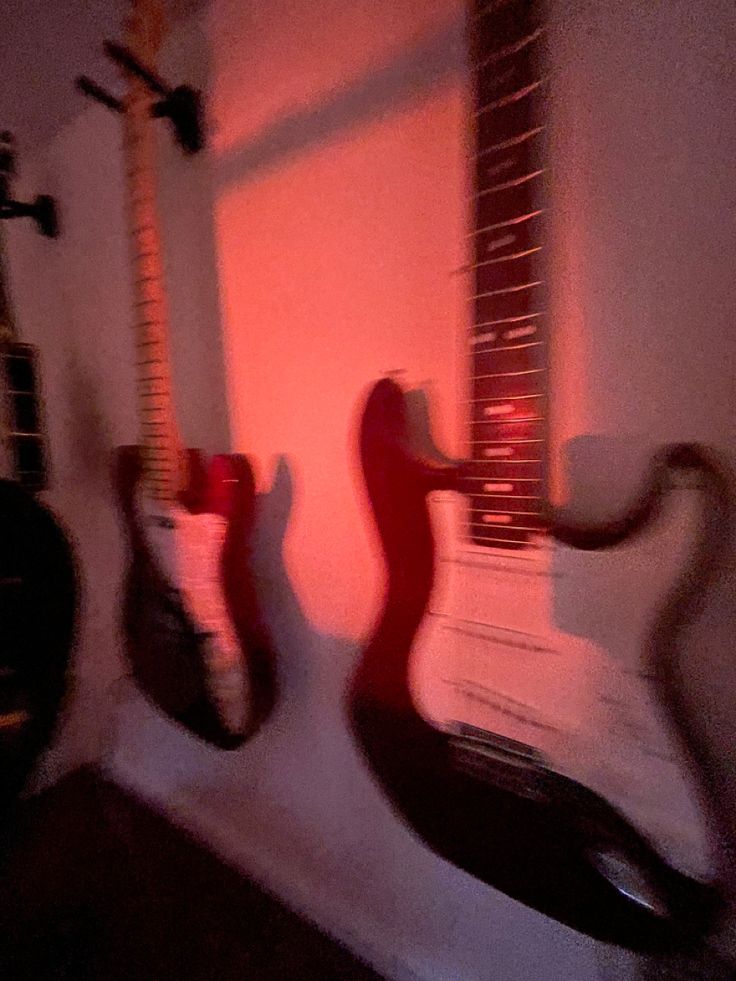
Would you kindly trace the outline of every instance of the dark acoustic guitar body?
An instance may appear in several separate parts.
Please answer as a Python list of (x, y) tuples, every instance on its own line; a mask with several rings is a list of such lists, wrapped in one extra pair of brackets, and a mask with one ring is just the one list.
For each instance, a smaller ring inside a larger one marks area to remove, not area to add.
[(75, 629), (78, 597), (78, 582), (72, 551), (65, 535), (50, 511), (15, 481), (0, 479), (0, 804), (7, 804), (22, 788), (36, 759), (50, 741), (64, 696)]
[(140, 447), (128, 445), (117, 450), (116, 469), (117, 490), (129, 546), (129, 564), (124, 585), (123, 624), (125, 648), (132, 675), (143, 694), (168, 717), (208, 743), (224, 749), (234, 749), (253, 735), (270, 711), (277, 695), (273, 656), (257, 614), (253, 584), (248, 571), (247, 543), (254, 518), (255, 487), (252, 469), (244, 455), (220, 455), (212, 458), (207, 468), (199, 451), (189, 451), (189, 483), (179, 502), (192, 515), (217, 514), (228, 523), (224, 541), (219, 547), (219, 570), (227, 606), (241, 649), (250, 692), (246, 724), (235, 734), (224, 726), (214, 703), (208, 681), (202, 631), (183, 600), (179, 585), (168, 580), (148, 541), (137, 499), (142, 473)]
[[(353, 731), (370, 767), (395, 809), (426, 844), (445, 859), (524, 904), (593, 937), (640, 950), (686, 943), (713, 914), (715, 891), (671, 869), (611, 805), (584, 786), (525, 757), (520, 746), (502, 738), (478, 748), (432, 726), (416, 710), (409, 687), (408, 665), (414, 638), (427, 609), (434, 573), (434, 546), (427, 501), (428, 492), (458, 483), (458, 471), (419, 457), (412, 450), (404, 393), (396, 383), (386, 378), (372, 388), (365, 407), (360, 434), (361, 463), (388, 571), (384, 606), (352, 682), (348, 707)], [(626, 875), (632, 868), (640, 900), (626, 898)]]

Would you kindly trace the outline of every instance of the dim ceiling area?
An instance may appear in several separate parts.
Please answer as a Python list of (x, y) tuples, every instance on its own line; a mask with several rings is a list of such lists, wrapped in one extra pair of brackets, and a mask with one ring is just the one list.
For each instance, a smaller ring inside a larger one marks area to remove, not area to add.
[[(116, 81), (115, 69), (104, 61), (101, 51), (102, 39), (121, 39), (123, 21), (131, 0), (5, 0), (2, 4), (2, 29), (0, 33), (0, 128), (14, 132), (21, 153), (44, 145), (81, 110), (83, 97), (75, 92), (74, 80), (78, 74), (92, 73), (103, 84), (114, 88)], [(208, 0), (165, 0), (166, 17), (170, 26), (205, 5)]]

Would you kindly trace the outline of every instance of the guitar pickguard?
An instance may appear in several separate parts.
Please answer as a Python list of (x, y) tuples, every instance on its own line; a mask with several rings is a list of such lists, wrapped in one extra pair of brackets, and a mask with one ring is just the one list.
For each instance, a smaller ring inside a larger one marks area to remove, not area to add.
[[(650, 694), (645, 657), (651, 620), (679, 571), (694, 501), (682, 491), (663, 526), (641, 544), (595, 557), (547, 543), (534, 553), (512, 556), (463, 545), (462, 504), (454, 494), (435, 493), (430, 507), (438, 552), (430, 610), (421, 626), (412, 649), (412, 691), (418, 707), (427, 720), (450, 732), (461, 722), (520, 741), (541, 751), (561, 772), (586, 785), (618, 807), (679, 868), (703, 879), (710, 869), (710, 856), (702, 820), (678, 746)], [(585, 620), (562, 630), (559, 624), (566, 595), (571, 605), (585, 595)], [(616, 588), (625, 587), (615, 624), (606, 619), (617, 598)]]
[(169, 587), (179, 599), (195, 625), (196, 633), (202, 645), (210, 691), (222, 720), (231, 733), (240, 733), (244, 727), (247, 703), (246, 682), (239, 642), (230, 616), (222, 583), (222, 554), (227, 531), (227, 521), (218, 515), (207, 513), (192, 514), (183, 507), (169, 505), (165, 507), (142, 494), (138, 498), (139, 519), (151, 556)]

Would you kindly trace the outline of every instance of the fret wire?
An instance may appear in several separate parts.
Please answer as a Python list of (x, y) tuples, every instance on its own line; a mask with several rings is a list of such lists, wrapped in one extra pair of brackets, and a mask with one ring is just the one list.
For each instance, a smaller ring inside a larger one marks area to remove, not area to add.
[(470, 299), (479, 299), (521, 292), (539, 286), (544, 285), (543, 281), (539, 280), (524, 284), (501, 288), (496, 290), (473, 294)]
[(478, 150), (471, 156), (471, 160), (476, 161), (482, 157), (494, 152), (514, 147), (523, 143), (529, 140), (543, 132), (545, 127), (540, 125), (522, 133), (490, 145), (482, 150)]
[[(494, 527), (496, 531), (500, 527), (505, 527), (512, 531), (525, 531), (534, 532), (541, 534), (543, 530), (539, 528), (532, 528), (528, 526), (518, 525), (512, 522), (504, 526), (494, 526), (491, 524), (487, 524), (480, 522), (469, 522), (472, 527), (482, 528), (486, 529)], [(503, 541), (505, 540), (501, 539), (499, 540)]]
[[(475, 493), (471, 496), (476, 497), (502, 499), (529, 500), (542, 500), (541, 496), (531, 495), (518, 495), (511, 492), (504, 494)], [(479, 509), (470, 509), (474, 511)]]
[(541, 79), (521, 88), (514, 92), (504, 96), (475, 110), (475, 117), (491, 112), (520, 100), (536, 90), (547, 80)]
[(497, 425), (520, 424), (527, 424), (531, 422), (540, 422), (545, 420), (542, 416), (533, 416), (531, 417), (502, 418), (494, 417), (490, 417), (486, 419), (476, 420), (471, 420), (471, 425)]
[(497, 326), (504, 324), (509, 324), (520, 323), (527, 320), (538, 318), (544, 316), (544, 312), (535, 312), (524, 315), (507, 317), (495, 320), (473, 323), (470, 328), (474, 329)]
[(543, 397), (543, 393), (533, 393), (526, 395), (517, 395), (504, 397), (500, 396), (476, 398), (465, 400), (469, 403), (484, 402), (499, 402), (515, 401), (528, 398), (539, 398)]
[(471, 440), (469, 445), (512, 445), (536, 443), (541, 443), (545, 441), (541, 439), (513, 439), (509, 440)]
[(538, 516), (538, 511), (513, 511), (497, 509), (470, 508), (471, 513), (487, 513), (508, 515), (529, 516)]
[(491, 265), (501, 264), (519, 259), (542, 250), (543, 246), (539, 245), (510, 255), (502, 256), (478, 262), (464, 267), (463, 271), (469, 271)]
[(519, 41), (509, 45), (504, 46), (492, 52), (481, 61), (471, 63), (471, 70), (479, 71), (493, 63), (511, 55), (517, 53), (533, 42), (544, 32), (541, 27), (529, 35)]
[[(513, 481), (516, 485), (522, 483), (528, 484), (537, 484), (541, 483), (541, 477), (509, 477), (508, 479)], [(504, 477), (474, 477), (469, 474), (467, 476), (463, 475), (460, 480), (481, 480), (485, 481), (492, 480), (504, 480)], [(475, 463), (483, 463), (483, 460), (476, 460)], [(505, 494), (502, 496), (506, 497), (509, 496)]]
[[(506, 345), (494, 347), (491, 347), (484, 351), (480, 351), (474, 350), (473, 355), (480, 355), (489, 354), (502, 351), (517, 350), (545, 345), (545, 341), (541, 340), (542, 341), (534, 341), (516, 345)], [(494, 343), (487, 341), (483, 341), (479, 343)], [(471, 337), (471, 344), (473, 339)]]
[(528, 182), (545, 173), (545, 170), (542, 168), (521, 177), (506, 181), (488, 188), (483, 189), (471, 196), (471, 200), (476, 200), (490, 194), (516, 187)]
[(534, 368), (520, 371), (510, 372), (502, 372), (489, 374), (475, 375), (471, 376), (471, 380), (480, 380), (497, 377), (514, 377), (518, 376), (544, 372), (547, 368)]
[(543, 213), (544, 209), (537, 209), (537, 210), (493, 224), (475, 229), (467, 234), (467, 237), (472, 237), (492, 231), (522, 223), (539, 216)]
[[(537, 548), (538, 546), (531, 542), (525, 540), (511, 539), (500, 539), (489, 536), (483, 536), (483, 542), (495, 542), (505, 544), (517, 544), (526, 546), (529, 548)], [(482, 527), (488, 527), (487, 525)], [(517, 530), (516, 528), (511, 530)]]

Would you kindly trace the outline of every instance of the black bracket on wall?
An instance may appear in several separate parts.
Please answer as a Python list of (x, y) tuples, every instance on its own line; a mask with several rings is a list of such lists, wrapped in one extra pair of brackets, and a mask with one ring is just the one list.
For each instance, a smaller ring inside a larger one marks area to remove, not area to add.
[[(126, 72), (142, 79), (152, 93), (162, 98), (152, 106), (152, 116), (156, 118), (167, 118), (172, 123), (177, 142), (185, 153), (192, 155), (200, 151), (204, 145), (201, 96), (197, 90), (185, 85), (172, 88), (164, 83), (158, 75), (140, 63), (128, 49), (114, 42), (105, 41), (103, 47), (106, 54)], [(103, 89), (85, 75), (76, 79), (77, 86), (83, 93), (116, 112), (124, 112), (123, 102)]]
[(25, 203), (12, 199), (11, 184), (16, 174), (14, 137), (9, 131), (2, 131), (0, 135), (0, 219), (9, 219), (23, 217), (33, 218), (39, 232), (48, 238), (56, 238), (59, 233), (57, 210), (54, 199), (47, 195), (38, 195), (33, 203)]

